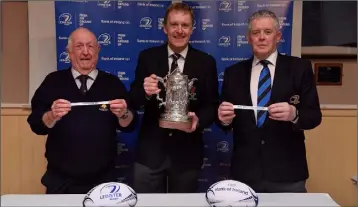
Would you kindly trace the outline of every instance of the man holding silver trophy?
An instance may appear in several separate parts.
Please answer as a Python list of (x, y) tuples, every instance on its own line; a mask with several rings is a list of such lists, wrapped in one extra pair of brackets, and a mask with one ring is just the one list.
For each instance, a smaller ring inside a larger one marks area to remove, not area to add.
[(190, 46), (189, 40), (193, 30), (194, 15), (192, 9), (184, 3), (173, 3), (168, 8), (164, 18), (163, 29), (168, 38), (168, 42), (163, 45), (144, 50), (139, 54), (135, 77), (130, 89), (131, 102), (135, 109), (144, 109), (144, 113), (141, 127), (139, 133), (138, 145), (136, 151), (136, 161), (134, 167), (134, 190), (139, 193), (195, 193), (198, 185), (198, 179), (203, 161), (204, 144), (202, 138), (204, 128), (210, 127), (215, 120), (218, 106), (218, 85), (216, 63), (215, 59), (211, 56)]

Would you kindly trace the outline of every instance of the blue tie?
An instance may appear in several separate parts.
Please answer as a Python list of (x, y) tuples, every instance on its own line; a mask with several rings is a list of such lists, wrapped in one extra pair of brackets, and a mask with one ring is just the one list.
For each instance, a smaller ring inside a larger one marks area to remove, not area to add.
[[(258, 87), (257, 102), (257, 106), (266, 107), (268, 106), (270, 100), (271, 92), (271, 77), (268, 65), (270, 62), (266, 60), (263, 60), (259, 62), (263, 65), (263, 68), (260, 74)], [(261, 127), (265, 120), (267, 115), (267, 111), (259, 110), (258, 109), (257, 116), (257, 127)]]

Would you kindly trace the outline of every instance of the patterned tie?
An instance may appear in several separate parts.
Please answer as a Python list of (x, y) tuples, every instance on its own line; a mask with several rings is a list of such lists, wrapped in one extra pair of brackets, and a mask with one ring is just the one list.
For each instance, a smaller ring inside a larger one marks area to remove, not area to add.
[(177, 60), (180, 59), (181, 55), (177, 53), (173, 54), (171, 56), (172, 60), (173, 59), (169, 73), (169, 74), (177, 68), (178, 66)]
[(87, 81), (89, 77), (88, 75), (79, 75), (77, 78), (79, 79), (81, 83), (80, 92), (84, 95), (85, 95), (88, 89), (87, 88)]
[[(271, 77), (268, 65), (270, 62), (266, 60), (263, 60), (259, 62), (263, 65), (263, 68), (260, 74), (258, 88), (258, 92), (257, 96), (258, 98), (257, 102), (257, 106), (266, 107), (268, 106), (270, 100), (271, 92)], [(259, 110), (258, 109), (257, 118), (257, 127), (261, 127), (265, 120), (267, 115), (267, 111)]]

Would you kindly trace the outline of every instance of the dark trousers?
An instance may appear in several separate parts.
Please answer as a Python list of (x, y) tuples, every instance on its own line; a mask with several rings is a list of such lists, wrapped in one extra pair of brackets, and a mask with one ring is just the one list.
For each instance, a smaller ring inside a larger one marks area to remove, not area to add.
[(196, 170), (178, 171), (171, 168), (169, 158), (157, 169), (151, 169), (148, 167), (138, 163), (134, 163), (134, 190), (138, 193), (196, 193), (198, 186), (198, 179), (200, 174), (200, 170)]
[(261, 181), (257, 182), (250, 182), (244, 184), (246, 184), (252, 188), (256, 193), (306, 193), (307, 191), (305, 186), (306, 182), (307, 181), (289, 182), (276, 182), (264, 181)]
[(109, 182), (116, 182), (116, 174), (114, 166), (113, 168), (100, 173), (98, 175), (91, 178), (82, 179), (80, 178), (75, 179), (64, 175), (58, 172), (51, 170), (47, 170), (41, 180), (42, 184), (46, 187), (46, 194), (85, 194), (89, 192), (92, 188), (102, 183)]

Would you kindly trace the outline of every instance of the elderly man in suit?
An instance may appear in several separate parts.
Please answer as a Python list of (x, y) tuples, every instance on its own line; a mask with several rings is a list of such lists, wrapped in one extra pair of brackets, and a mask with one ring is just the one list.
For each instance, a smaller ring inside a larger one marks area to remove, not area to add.
[[(253, 58), (234, 64), (225, 70), (221, 101), (218, 111), (219, 126), (226, 130), (233, 130), (233, 141), (234, 145), (231, 168), (231, 177), (249, 185), (257, 192), (306, 192), (305, 182), (309, 175), (306, 158), (304, 130), (313, 129), (321, 123), (321, 114), (319, 100), (310, 61), (295, 57), (280, 54), (276, 49), (281, 37), (279, 21), (273, 12), (266, 10), (261, 10), (254, 13), (249, 20), (247, 38), (253, 49)], [(243, 105), (263, 107), (267, 106), (268, 110), (235, 110), (233, 105)]]
[[(167, 9), (164, 20), (164, 31), (169, 39), (166, 44), (144, 50), (139, 54), (138, 63), (135, 74), (135, 79), (131, 85), (131, 102), (136, 109), (144, 108), (145, 111), (139, 133), (136, 162), (134, 166), (134, 191), (142, 193), (161, 193), (165, 192), (178, 193), (192, 193), (197, 191), (198, 179), (203, 161), (203, 144), (202, 135), (203, 129), (209, 127), (216, 119), (218, 103), (218, 85), (216, 63), (215, 59), (211, 56), (190, 46), (189, 39), (193, 31), (194, 14), (191, 8), (183, 3), (173, 3)], [(196, 78), (193, 90), (190, 91), (189, 102), (189, 115), (192, 119), (192, 125), (188, 128), (167, 129), (159, 126), (159, 118), (164, 109), (159, 107), (159, 102), (157, 98), (157, 94), (165, 98), (165, 91), (158, 82), (158, 76), (164, 77), (169, 73), (174, 71), (177, 67), (183, 74), (187, 75), (189, 79)]]

